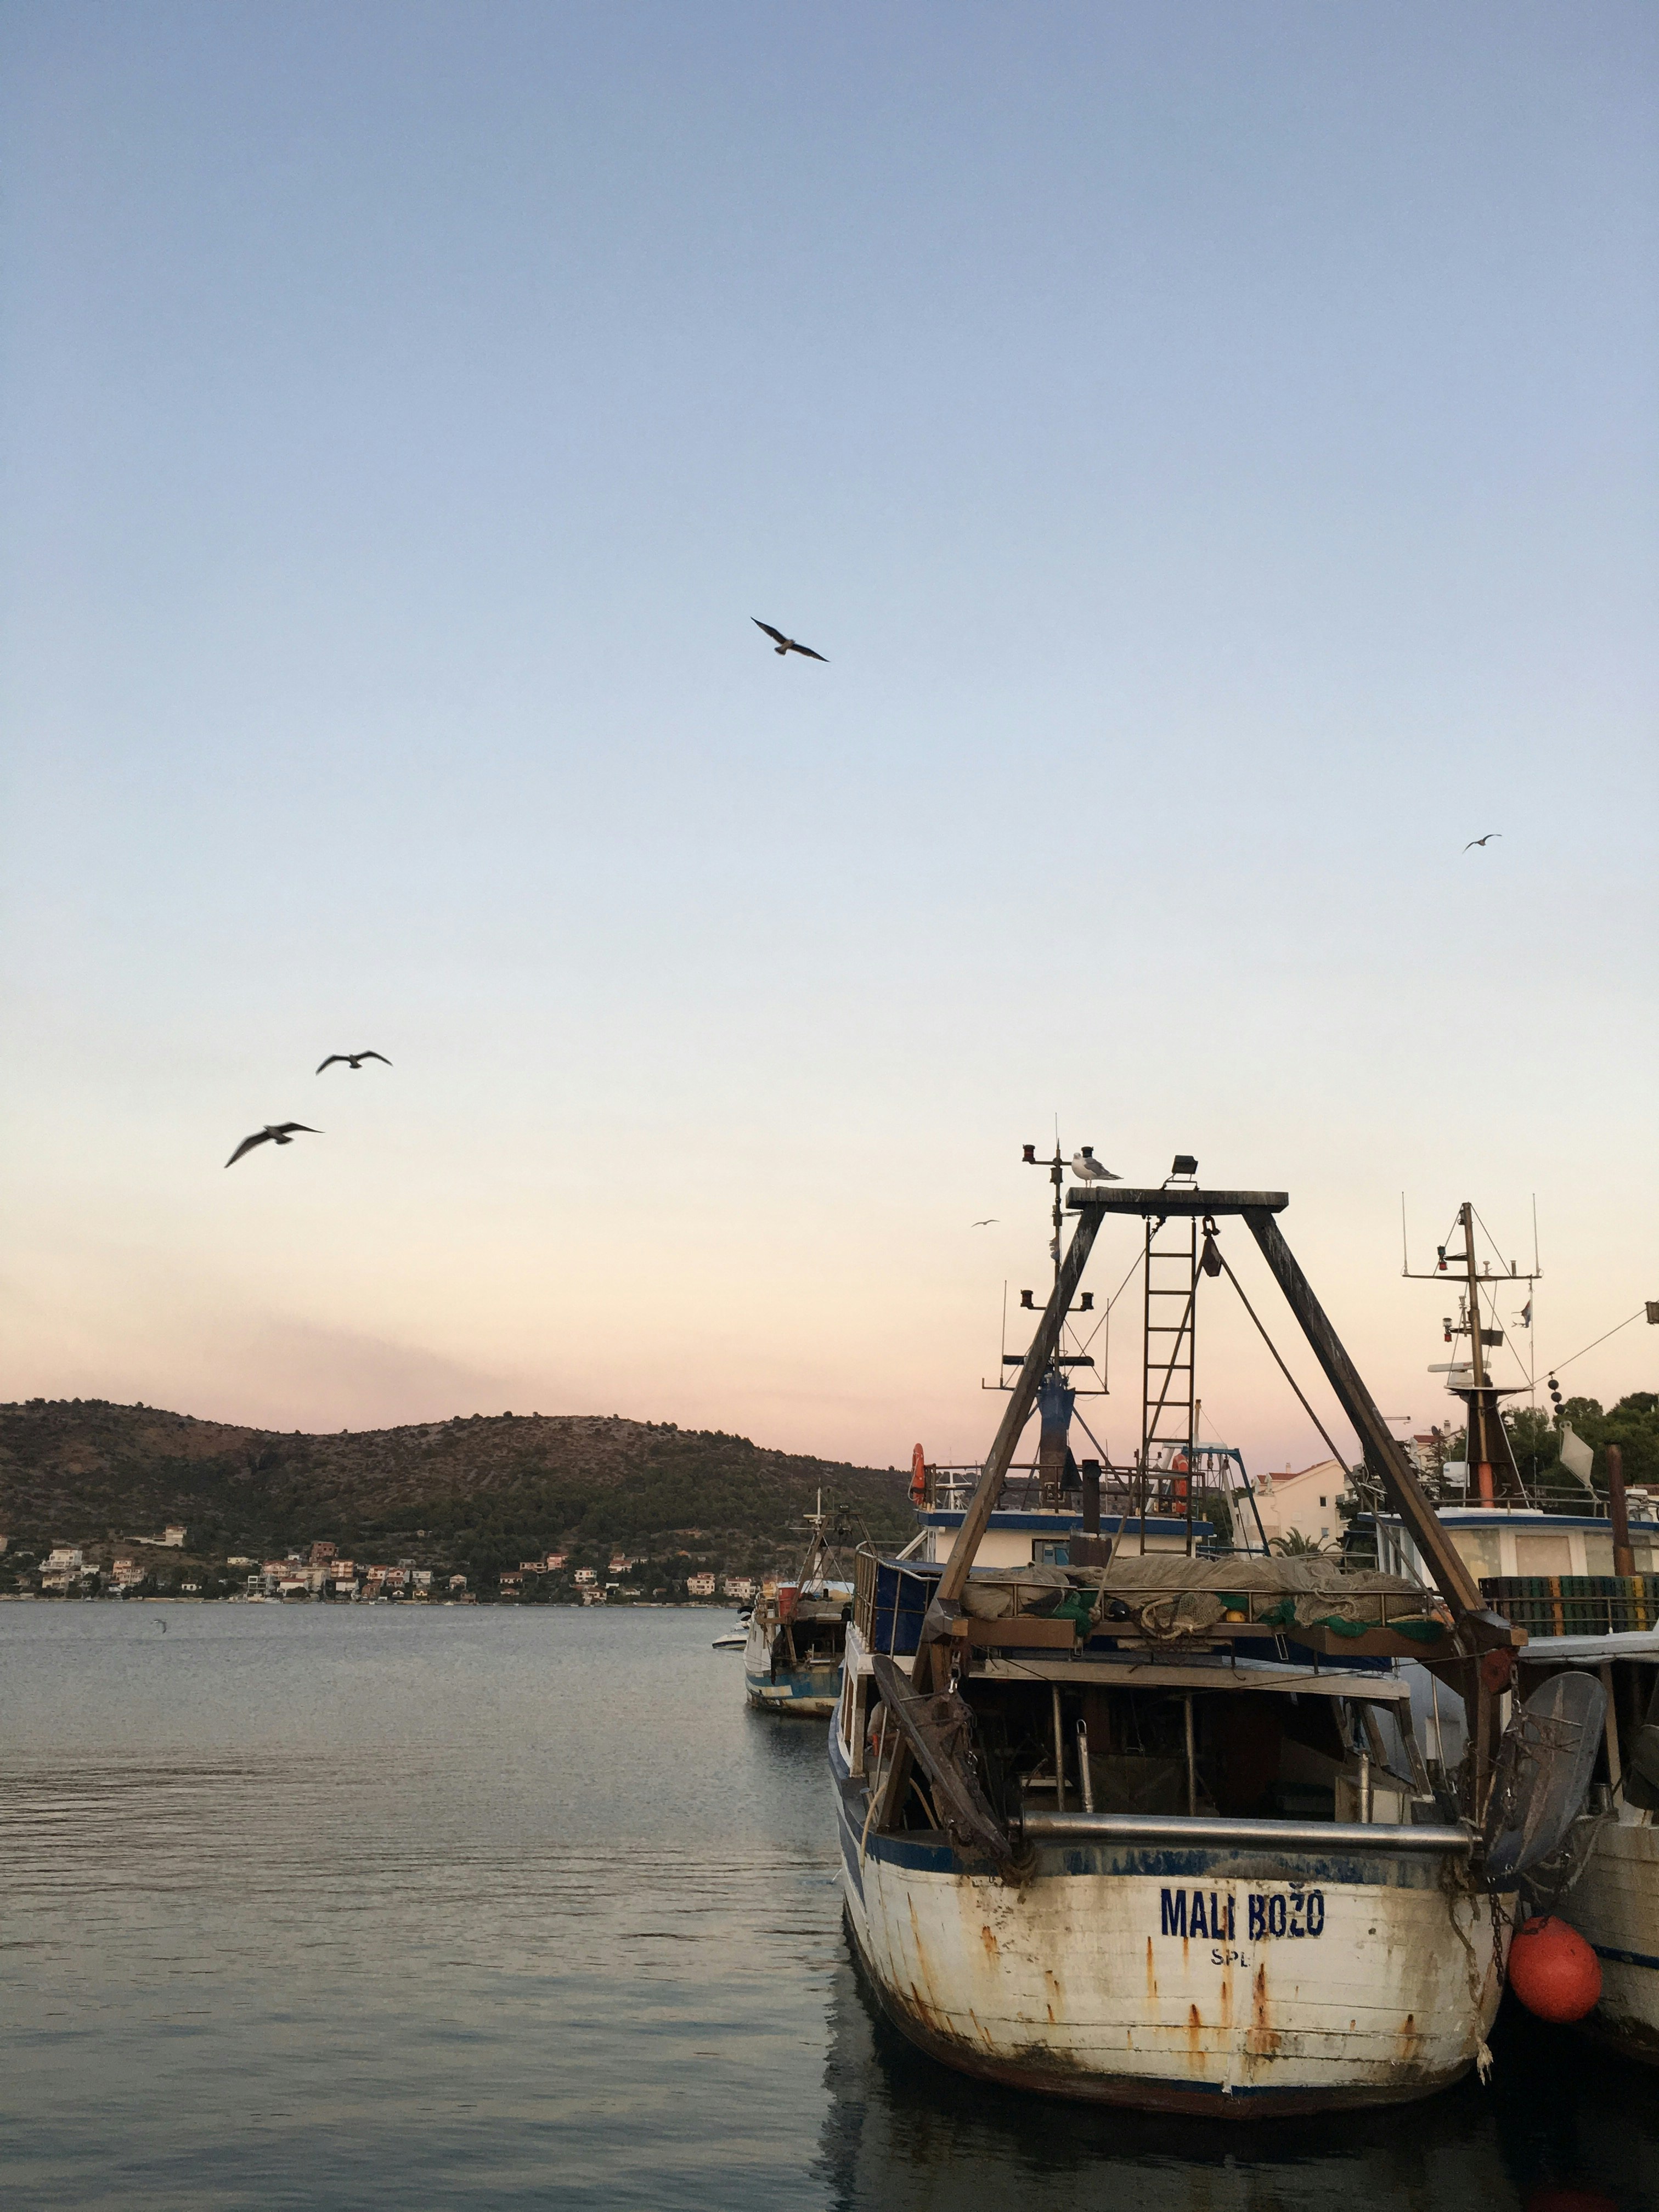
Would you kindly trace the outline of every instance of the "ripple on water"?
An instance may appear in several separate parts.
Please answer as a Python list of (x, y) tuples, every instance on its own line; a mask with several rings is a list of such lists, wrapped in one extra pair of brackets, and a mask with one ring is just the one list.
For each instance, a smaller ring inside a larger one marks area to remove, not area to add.
[(721, 2207), (781, 2195), (794, 2207), (1101, 2212), (1395, 2212), (1519, 2207), (1567, 2181), (1622, 2206), (1659, 2203), (1659, 2110), (1652, 2076), (1593, 2063), (1560, 2039), (1510, 2038), (1494, 2082), (1399, 2112), (1243, 2131), (1037, 2104), (963, 2081), (918, 2057), (875, 2021), (843, 1949), (820, 1729), (748, 1713), (732, 1655), (708, 1651), (707, 1615), (177, 1607), (163, 1639), (148, 1608), (0, 1606), (5, 1759), (0, 1768), (0, 2180), (20, 2205), (161, 2208), (510, 2205)]

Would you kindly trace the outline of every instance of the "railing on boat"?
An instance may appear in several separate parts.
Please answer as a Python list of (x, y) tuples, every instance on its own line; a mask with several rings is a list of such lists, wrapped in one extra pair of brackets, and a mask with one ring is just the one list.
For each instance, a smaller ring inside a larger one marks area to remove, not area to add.
[(1479, 1585), (1483, 1597), (1494, 1609), (1535, 1638), (1567, 1635), (1629, 1633), (1659, 1626), (1659, 1573), (1625, 1576), (1573, 1575), (1485, 1577)]
[[(1152, 1466), (1144, 1487), (1136, 1471), (1129, 1468), (1102, 1468), (1100, 1500), (1102, 1514), (1116, 1518), (1146, 1514), (1152, 1517), (1185, 1518), (1189, 1481), (1201, 1488), (1226, 1488), (1231, 1455), (1208, 1452), (1201, 1449), (1194, 1455), (1191, 1467)], [(965, 1512), (983, 1471), (980, 1467), (927, 1464), (922, 1504), (923, 1510)], [(1011, 1466), (999, 1502), (999, 1511), (1035, 1511), (1044, 1507), (1038, 1468), (1035, 1462)], [(1066, 1493), (1066, 1503), (1075, 1510), (1079, 1494), (1074, 1491)]]
[[(942, 1566), (884, 1558), (864, 1546), (854, 1555), (854, 1623), (866, 1650), (907, 1656), (918, 1650), (923, 1620)], [(1226, 1593), (1229, 1613), (1212, 1625), (1207, 1634), (1219, 1639), (1267, 1633), (1299, 1642), (1310, 1633), (1285, 1614), (1286, 1597), (1281, 1590), (1249, 1589)], [(1438, 1638), (1444, 1615), (1429, 1613), (1426, 1593), (1369, 1594), (1365, 1603), (1376, 1608), (1375, 1620), (1356, 1624), (1351, 1633), (1397, 1628), (1414, 1641)], [(1038, 1574), (1025, 1581), (1016, 1568), (996, 1571), (995, 1585), (1010, 1592), (1009, 1621), (1024, 1616), (1038, 1632), (1050, 1625), (1045, 1616), (1066, 1593)], [(1126, 1611), (1120, 1629), (1107, 1622), (1102, 1632), (1137, 1638), (1143, 1632), (1139, 1623)], [(1052, 1638), (1036, 1632), (1030, 1640), (1048, 1644)], [(1659, 1596), (1659, 1576), (1649, 1579)]]
[[(918, 1648), (923, 1619), (943, 1569), (937, 1562), (915, 1565), (880, 1556), (862, 1545), (855, 1554), (854, 1622), (866, 1650), (900, 1656), (913, 1655)], [(1029, 1584), (1015, 1583), (1011, 1575), (1006, 1581), (1018, 1601), (1014, 1610), (1023, 1609), (1027, 1597), (1054, 1599), (1057, 1594), (1053, 1583), (1034, 1578)]]
[(1402, 1822), (1300, 1821), (1191, 1814), (1139, 1814), (1026, 1811), (1019, 1826), (1028, 1843), (1061, 1842), (1132, 1843), (1205, 1847), (1231, 1846), (1323, 1850), (1352, 1849), (1431, 1854), (1468, 1853), (1473, 1847), (1473, 1834), (1460, 1826), (1446, 1824), (1415, 1826)]

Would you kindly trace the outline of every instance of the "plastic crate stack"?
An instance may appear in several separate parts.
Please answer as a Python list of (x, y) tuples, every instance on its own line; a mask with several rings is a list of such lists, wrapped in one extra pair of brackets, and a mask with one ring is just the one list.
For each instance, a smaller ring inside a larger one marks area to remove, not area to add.
[(1479, 1587), (1487, 1605), (1533, 1637), (1623, 1633), (1659, 1627), (1659, 1574), (1641, 1574), (1626, 1577), (1610, 1575), (1504, 1577), (1483, 1578)]

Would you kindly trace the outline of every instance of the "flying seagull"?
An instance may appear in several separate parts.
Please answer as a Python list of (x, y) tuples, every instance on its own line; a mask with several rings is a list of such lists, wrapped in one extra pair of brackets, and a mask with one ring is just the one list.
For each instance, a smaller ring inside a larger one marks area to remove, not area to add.
[(828, 665), (826, 657), (787, 636), (771, 625), (751, 617), (752, 621), (768, 635), (775, 641), (775, 651), (780, 657), (792, 652), (822, 661)]
[(266, 1125), (262, 1131), (245, 1138), (225, 1164), (227, 1169), (255, 1146), (269, 1140), (284, 1146), (290, 1144), (294, 1133), (323, 1133), (306, 1125), (290, 1122), (280, 1125)]
[(1484, 836), (1470, 841), (1463, 848), (1465, 852), (1478, 846), (1483, 848), (1492, 838), (1501, 837), (1502, 833), (1487, 833)]
[(1085, 1145), (1072, 1159), (1071, 1165), (1073, 1174), (1085, 1182), (1100, 1180), (1121, 1180), (1120, 1176), (1106, 1168), (1095, 1157), (1092, 1146)]
[(992, 1217), (974, 1222), (970, 1226), (994, 1225), (999, 1221), (1000, 1218)]
[(374, 1059), (389, 1066), (392, 1064), (382, 1054), (374, 1050), (365, 1050), (356, 1053), (338, 1053), (329, 1055), (315, 1072), (319, 1074), (330, 1065), (338, 1062), (347, 1063), (355, 1070), (360, 1069), (364, 1060)]

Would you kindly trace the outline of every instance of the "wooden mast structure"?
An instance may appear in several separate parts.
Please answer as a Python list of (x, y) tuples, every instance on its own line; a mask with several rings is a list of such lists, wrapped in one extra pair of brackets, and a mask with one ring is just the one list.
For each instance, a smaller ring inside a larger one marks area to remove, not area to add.
[[(1065, 1208), (1078, 1219), (1070, 1245), (1057, 1260), (1054, 1285), (1018, 1372), (980, 1478), (923, 1620), (905, 1701), (912, 1706), (950, 1686), (955, 1632), (963, 1590), (1044, 1375), (1054, 1360), (1063, 1326), (1100, 1229), (1109, 1215), (1133, 1215), (1153, 1224), (1182, 1214), (1208, 1222), (1239, 1217), (1249, 1228), (1360, 1443), (1368, 1470), (1399, 1516), (1454, 1619), (1459, 1656), (1437, 1665), (1455, 1679), (1469, 1711), (1476, 1755), (1475, 1811), (1483, 1812), (1497, 1737), (1497, 1704), (1512, 1669), (1509, 1650), (1525, 1642), (1525, 1633), (1485, 1607), (1478, 1583), (1450, 1540), (1401, 1442), (1395, 1437), (1279, 1228), (1277, 1218), (1289, 1205), (1288, 1193), (1202, 1189), (1194, 1182), (1153, 1189), (1091, 1183), (1066, 1193)], [(902, 1746), (882, 1792), (882, 1824), (894, 1818), (909, 1783), (910, 1747)], [(1481, 1655), (1499, 1652), (1501, 1665), (1484, 1667)]]

